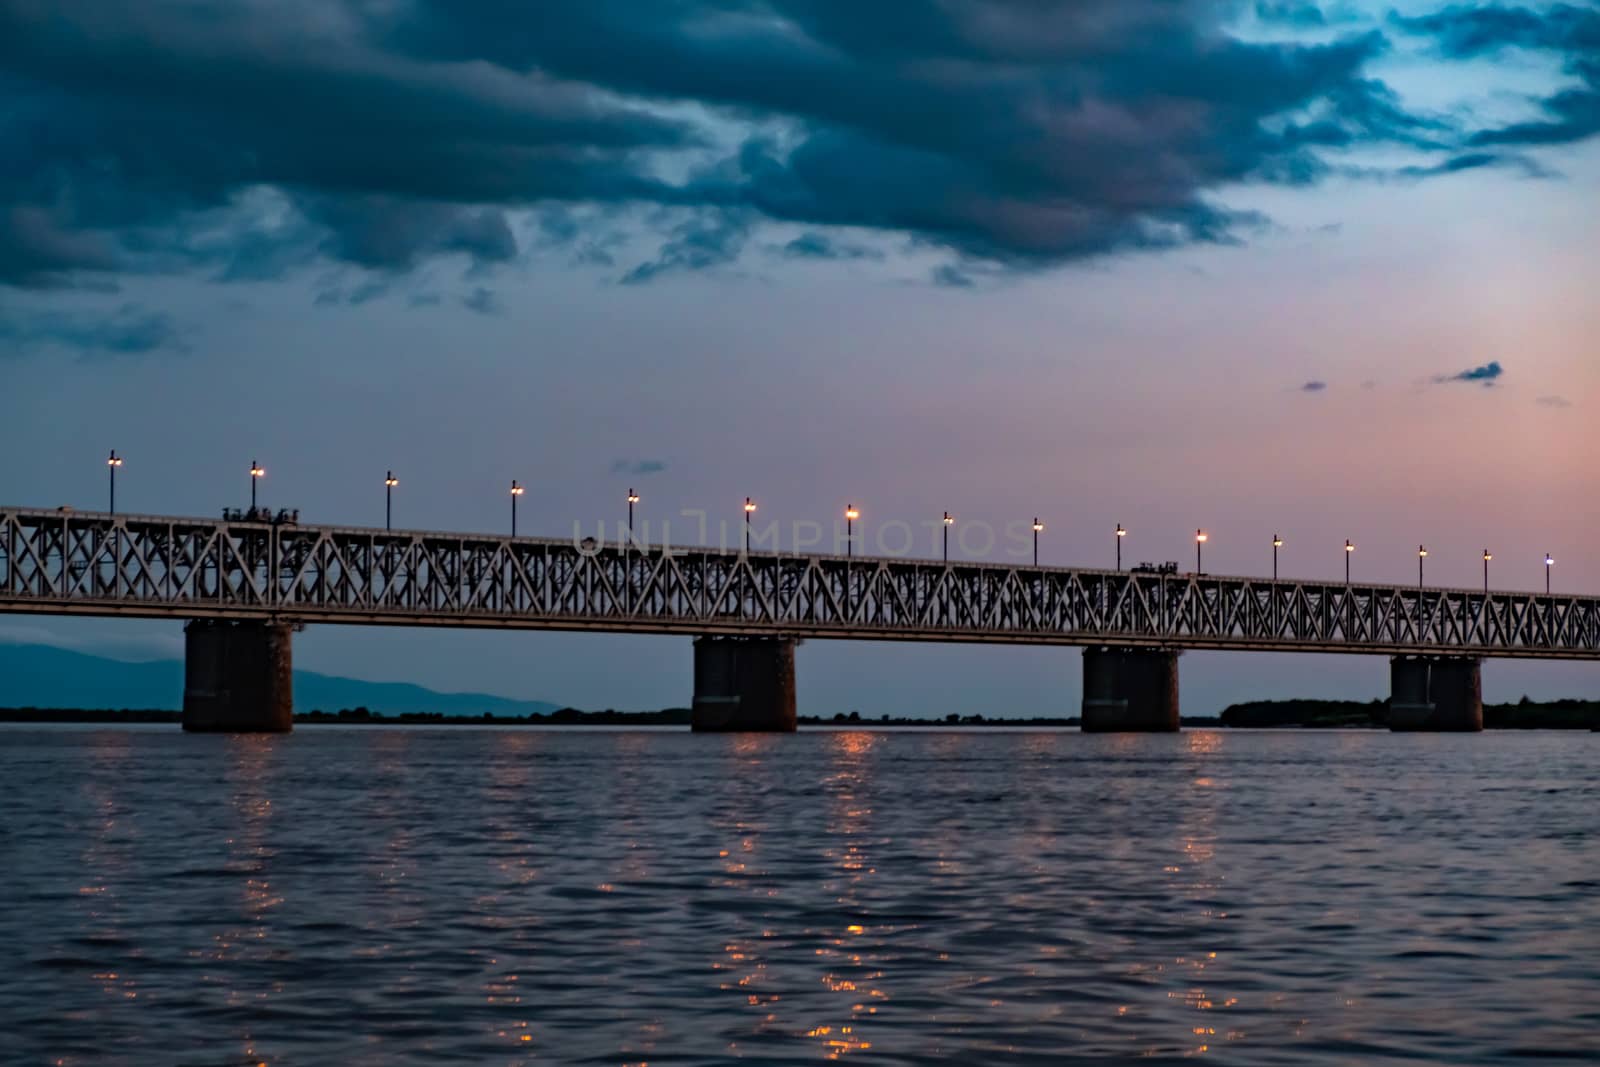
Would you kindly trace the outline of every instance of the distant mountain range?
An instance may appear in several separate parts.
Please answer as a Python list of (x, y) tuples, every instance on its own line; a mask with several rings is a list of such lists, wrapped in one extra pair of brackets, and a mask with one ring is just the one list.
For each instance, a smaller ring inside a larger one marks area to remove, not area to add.
[[(45, 645), (0, 643), (0, 706), (19, 707), (109, 709), (181, 709), (185, 669), (181, 661), (124, 662)], [(473, 693), (443, 693), (407, 683), (373, 682), (297, 670), (294, 675), (295, 710), (334, 710), (362, 707), (388, 714), (434, 712), (449, 715), (480, 715), (487, 712), (500, 716), (544, 714), (558, 709), (560, 705)]]

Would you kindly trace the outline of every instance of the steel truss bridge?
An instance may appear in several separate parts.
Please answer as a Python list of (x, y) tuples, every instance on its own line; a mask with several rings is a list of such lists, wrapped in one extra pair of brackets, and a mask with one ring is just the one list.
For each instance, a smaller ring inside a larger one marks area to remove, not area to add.
[(1509, 592), (1036, 567), (894, 558), (853, 558), (695, 548), (588, 547), (565, 540), (11, 508), (0, 510), (0, 611), (45, 614), (724, 635), (1578, 659), (1600, 660), (1600, 598)]

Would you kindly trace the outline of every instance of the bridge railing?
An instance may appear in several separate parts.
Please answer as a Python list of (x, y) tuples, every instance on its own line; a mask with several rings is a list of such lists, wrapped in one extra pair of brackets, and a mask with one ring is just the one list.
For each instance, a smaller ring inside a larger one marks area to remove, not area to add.
[(0, 509), (0, 611), (70, 614), (297, 619), (310, 622), (748, 634), (777, 633), (812, 637), (1408, 653), (1600, 659), (1600, 599), (1475, 590), (1011, 566), (1006, 564), (736, 552), (713, 548), (587, 547), (565, 540), (165, 517)]

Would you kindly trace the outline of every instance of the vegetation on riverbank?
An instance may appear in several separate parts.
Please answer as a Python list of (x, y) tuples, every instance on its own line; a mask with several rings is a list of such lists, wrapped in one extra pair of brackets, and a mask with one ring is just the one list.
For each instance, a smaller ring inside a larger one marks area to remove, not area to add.
[[(626, 725), (639, 726), (688, 726), (691, 709), (679, 707), (654, 711), (580, 710), (568, 707), (542, 714), (512, 715), (467, 715), (420, 712), (385, 714), (361, 707), (330, 712), (315, 710), (294, 715), (295, 724), (372, 724), (555, 726)], [(1281, 728), (1387, 728), (1388, 710), (1386, 701), (1289, 700), (1248, 702), (1231, 705), (1218, 716), (1183, 716), (1184, 727)], [(1487, 729), (1600, 729), (1600, 701), (1567, 699), (1538, 703), (1525, 697), (1517, 703), (1484, 705), (1484, 722)], [(801, 726), (855, 726), (880, 728), (1001, 727), (1071, 728), (1080, 725), (1079, 717), (1027, 717), (1011, 718), (950, 714), (941, 718), (865, 717), (854, 711), (826, 717), (800, 716)], [(49, 724), (70, 723), (180, 723), (181, 712), (158, 709), (101, 709), (0, 707), (0, 722)]]

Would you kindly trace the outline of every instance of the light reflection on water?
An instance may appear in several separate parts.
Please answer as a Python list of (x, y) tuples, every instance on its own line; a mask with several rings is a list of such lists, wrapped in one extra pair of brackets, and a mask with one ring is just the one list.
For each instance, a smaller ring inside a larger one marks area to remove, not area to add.
[(186, 737), (173, 729), (0, 729), (0, 1061), (26, 1063), (697, 1063), (720, 1060), (1009, 1063), (1214, 1057), (1229, 1063), (1501, 1062), (1531, 1056), (1578, 1062), (1600, 1058), (1600, 851), (1595, 843), (1600, 735), (1527, 733), (1456, 737), (1355, 732), (1197, 732), (1151, 737), (1045, 732), (815, 732), (792, 737), (455, 729), (306, 728), (287, 738)]

